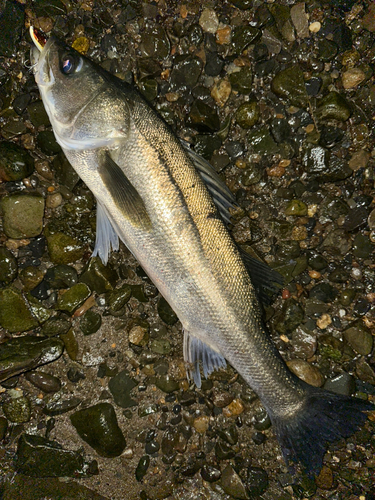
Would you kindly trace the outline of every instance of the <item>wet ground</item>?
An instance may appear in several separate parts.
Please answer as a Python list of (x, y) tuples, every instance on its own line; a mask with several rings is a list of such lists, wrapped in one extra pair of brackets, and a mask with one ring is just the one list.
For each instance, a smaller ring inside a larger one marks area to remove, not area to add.
[(208, 499), (255, 498), (288, 500), (293, 498), (373, 500), (375, 475), (373, 415), (356, 435), (329, 448), (321, 474), (314, 481), (287, 469), (270, 424), (255, 394), (230, 366), (212, 374), (199, 390), (187, 382), (182, 353), (182, 331), (178, 320), (125, 247), (112, 254), (108, 266), (90, 258), (95, 239), (95, 200), (67, 163), (54, 139), (30, 69), (28, 28), (31, 24), (48, 32), (53, 29), (58, 36), (127, 82), (133, 82), (177, 133), (212, 164), (234, 194), (240, 208), (233, 216), (233, 237), (247, 252), (253, 252), (284, 276), (284, 289), (264, 311), (271, 335), (293, 372), (312, 384), (375, 401), (374, 316), (374, 279), (375, 209), (374, 205), (375, 13), (373, 1), (243, 2), (76, 2), (47, 0), (0, 3), (0, 320), (0, 441), (0, 496), (5, 499)]

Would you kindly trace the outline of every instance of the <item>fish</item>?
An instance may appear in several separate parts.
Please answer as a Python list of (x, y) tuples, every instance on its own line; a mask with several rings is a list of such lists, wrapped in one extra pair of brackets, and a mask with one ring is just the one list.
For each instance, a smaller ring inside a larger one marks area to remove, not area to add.
[(111, 250), (118, 250), (120, 239), (135, 257), (178, 316), (183, 328), (183, 353), (189, 376), (199, 388), (201, 384), (200, 365), (205, 376), (229, 362), (256, 393), (269, 415), (284, 458), (288, 465), (298, 464), (305, 473), (313, 476), (319, 473), (328, 444), (351, 435), (366, 421), (368, 411), (375, 409), (369, 401), (338, 394), (308, 385), (291, 372), (273, 343), (263, 321), (259, 298), (278, 284), (277, 275), (267, 266), (244, 255), (234, 241), (228, 226), (234, 201), (233, 196), (210, 165), (180, 140), (134, 86), (119, 79), (53, 35), (46, 37), (41, 31), (31, 28), (30, 33), (35, 46), (31, 49), (31, 60), (35, 79), (57, 141), (72, 166), (94, 195), (97, 202), (96, 240), (93, 255), (98, 255), (106, 265)]

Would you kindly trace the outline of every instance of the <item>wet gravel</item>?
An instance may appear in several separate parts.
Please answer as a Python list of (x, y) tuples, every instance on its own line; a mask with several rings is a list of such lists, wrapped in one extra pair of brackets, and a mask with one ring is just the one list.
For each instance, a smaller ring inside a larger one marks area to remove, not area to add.
[(236, 0), (224, 2), (109, 2), (42, 0), (20, 2), (4, 1), (0, 6), (0, 496), (5, 499), (210, 499), (220, 500), (256, 498), (286, 500), (296, 498), (373, 500), (375, 475), (373, 415), (356, 435), (329, 448), (320, 476), (313, 480), (286, 469), (268, 417), (255, 394), (230, 366), (203, 381), (200, 391), (188, 384), (182, 355), (182, 332), (177, 317), (124, 246), (105, 265), (91, 255), (95, 239), (95, 200), (68, 164), (55, 141), (29, 66), (29, 24), (54, 33), (124, 80), (134, 83), (177, 133), (212, 164), (235, 195), (240, 208), (233, 216), (233, 236), (248, 251), (254, 252), (284, 276), (284, 289), (264, 311), (270, 333), (292, 371), (308, 383), (375, 401), (374, 315), (375, 299), (374, 110), (375, 7), (371, 0), (279, 1)]

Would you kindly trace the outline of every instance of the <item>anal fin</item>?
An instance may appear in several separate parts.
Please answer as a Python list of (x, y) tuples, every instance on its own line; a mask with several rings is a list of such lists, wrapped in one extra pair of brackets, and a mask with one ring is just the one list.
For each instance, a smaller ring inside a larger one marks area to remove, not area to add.
[(94, 250), (92, 255), (94, 256), (98, 255), (101, 259), (104, 265), (106, 265), (108, 261), (110, 251), (112, 250), (117, 251), (119, 248), (119, 238), (110, 221), (103, 206), (97, 201), (96, 231), (96, 238)]
[(201, 378), (199, 361), (202, 361), (202, 365), (204, 376), (207, 378), (214, 370), (226, 367), (226, 362), (224, 357), (219, 353), (196, 337), (190, 334), (186, 331), (184, 331), (183, 353), (185, 362), (187, 365), (187, 370), (188, 380), (193, 379), (195, 384), (199, 389), (201, 386)]

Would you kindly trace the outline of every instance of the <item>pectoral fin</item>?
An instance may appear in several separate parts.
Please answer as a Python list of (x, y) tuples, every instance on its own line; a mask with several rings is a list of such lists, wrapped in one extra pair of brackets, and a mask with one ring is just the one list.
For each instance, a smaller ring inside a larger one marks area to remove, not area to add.
[(115, 204), (121, 211), (124, 217), (132, 223), (135, 227), (146, 230), (151, 229), (151, 221), (143, 201), (138, 192), (126, 176), (122, 169), (117, 165), (107, 151), (103, 154), (103, 158), (98, 168), (98, 171)]

